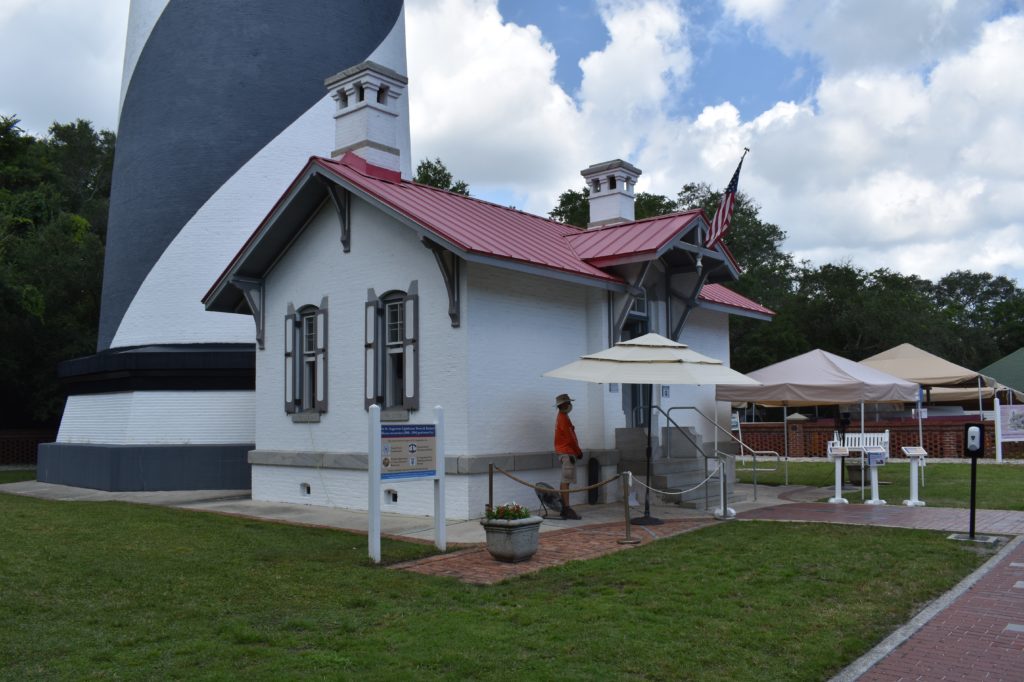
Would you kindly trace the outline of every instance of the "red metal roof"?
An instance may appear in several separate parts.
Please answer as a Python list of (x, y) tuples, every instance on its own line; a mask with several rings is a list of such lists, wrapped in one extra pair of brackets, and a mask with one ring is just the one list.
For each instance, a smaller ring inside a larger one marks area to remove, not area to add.
[(675, 239), (703, 213), (698, 209), (685, 212), (671, 214), (613, 226), (592, 229), (569, 236), (568, 241), (582, 260), (599, 267), (603, 264), (618, 260), (625, 256), (647, 256), (654, 257), (657, 252)]
[(745, 310), (770, 316), (774, 316), (775, 312), (735, 292), (720, 284), (711, 283), (703, 285), (699, 298), (707, 302)]
[[(598, 263), (632, 255), (653, 255), (688, 227), (700, 214), (699, 210), (667, 215), (635, 222), (584, 231), (575, 227), (506, 207), (401, 179), (399, 173), (372, 165), (357, 155), (348, 153), (339, 161), (314, 156), (207, 294), (206, 299), (232, 271), (285, 199), (295, 188), (310, 166), (315, 165), (340, 178), (463, 251), (543, 267), (612, 283), (623, 283), (622, 277), (599, 268)], [(699, 297), (707, 302), (773, 316), (772, 311), (717, 284), (706, 284)]]
[(348, 154), (339, 161), (317, 158), (316, 162), (325, 169), (343, 178), (459, 248), (468, 252), (547, 267), (604, 281), (619, 283), (622, 277), (602, 270), (580, 259), (573, 250), (566, 237), (582, 232), (578, 228), (513, 209), (416, 183), (393, 178), (381, 177), (376, 168), (354, 154)]

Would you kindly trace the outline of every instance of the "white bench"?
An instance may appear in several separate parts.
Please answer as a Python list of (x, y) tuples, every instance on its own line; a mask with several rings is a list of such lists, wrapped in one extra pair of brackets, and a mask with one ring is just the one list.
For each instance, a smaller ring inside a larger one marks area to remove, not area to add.
[[(845, 447), (852, 451), (862, 451), (863, 447), (876, 446), (884, 448), (887, 457), (890, 456), (889, 430), (882, 432), (847, 432), (845, 438)], [(860, 485), (861, 481), (861, 459), (852, 457), (845, 459), (849, 482)], [(840, 442), (840, 436), (839, 432), (834, 432), (833, 440)]]
[[(889, 430), (882, 432), (846, 432), (844, 446), (852, 450), (859, 450), (866, 446), (879, 446), (885, 449), (887, 456), (891, 456), (890, 447)], [(837, 441), (841, 441), (839, 432), (834, 432), (833, 440)]]

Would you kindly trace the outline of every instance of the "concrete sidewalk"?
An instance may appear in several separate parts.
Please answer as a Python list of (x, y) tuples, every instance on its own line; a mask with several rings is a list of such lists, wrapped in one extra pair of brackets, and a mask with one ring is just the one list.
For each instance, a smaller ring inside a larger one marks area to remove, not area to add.
[[(254, 501), (247, 490), (229, 491), (187, 491), (109, 492), (29, 481), (0, 485), (0, 492), (61, 501), (118, 501), (220, 513), (264, 520), (341, 529), (364, 533), (368, 531), (367, 512), (307, 505)], [(564, 521), (554, 517), (540, 526), (543, 533), (574, 528), (625, 522), (622, 502), (599, 505), (582, 505), (575, 507), (583, 517), (580, 521)], [(433, 541), (433, 518), (382, 513), (382, 534), (418, 540)], [(752, 486), (736, 485), (738, 496), (748, 498), (731, 506), (738, 511), (750, 510), (782, 503), (778, 495), (804, 490), (797, 486), (774, 488), (759, 486), (758, 502), (753, 500)], [(447, 520), (446, 534), (449, 545), (484, 543), (485, 534), (478, 520)], [(667, 520), (699, 520), (711, 518), (711, 513), (657, 502), (652, 495), (652, 515)], [(630, 511), (631, 516), (639, 516), (643, 508), (632, 507)]]

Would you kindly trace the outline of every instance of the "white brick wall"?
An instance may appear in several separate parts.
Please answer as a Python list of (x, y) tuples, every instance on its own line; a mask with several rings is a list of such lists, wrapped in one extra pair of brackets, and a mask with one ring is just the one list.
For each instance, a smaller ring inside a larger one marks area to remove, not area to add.
[[(573, 415), (583, 448), (614, 448), (614, 429), (625, 424), (621, 392), (610, 393), (607, 386), (549, 379), (543, 373), (608, 346), (609, 295), (603, 290), (475, 263), (465, 263), (462, 272), (462, 327), (453, 330), (447, 313), (448, 297), (437, 263), (414, 231), (356, 198), (352, 204), (352, 251), (342, 253), (336, 216), (330, 207), (320, 211), (267, 278), (267, 328), (265, 349), (257, 352), (257, 449), (314, 452), (367, 452), (367, 415), (363, 405), (363, 323), (366, 288), (373, 287), (378, 295), (392, 289), (405, 290), (414, 278), (420, 291), (421, 409), (412, 415), (412, 422), (431, 422), (435, 403), (445, 407), (448, 456), (552, 451), (555, 414), (554, 396), (565, 391), (577, 398)], [(329, 308), (329, 408), (318, 424), (294, 424), (283, 408), (283, 325), (287, 305), (318, 304), (326, 294)], [(361, 471), (258, 465), (253, 467), (253, 498), (266, 500), (366, 509), (366, 473)], [(682, 340), (701, 353), (728, 360), (727, 315), (696, 309), (687, 322)], [(487, 497), (487, 475), (449, 475), (446, 483), (449, 518), (475, 518), (481, 514)], [(424, 480), (383, 485), (398, 491), (398, 504), (383, 503), (383, 510), (415, 515), (432, 514), (432, 487)], [(696, 404), (710, 416), (714, 413), (713, 388), (674, 386), (662, 406)], [(536, 507), (536, 494), (501, 475), (496, 480), (496, 502), (516, 500)], [(522, 472), (524, 480), (548, 482), (557, 488), (560, 473), (554, 468)], [(707, 441), (713, 439), (713, 430), (685, 413), (676, 415), (681, 424), (696, 424)], [(664, 309), (658, 306), (651, 312), (655, 330), (662, 332)], [(302, 494), (302, 483), (310, 484), (311, 494)], [(581, 467), (578, 481), (586, 480)]]
[(69, 443), (96, 443), (117, 445), (168, 444), (245, 444), (254, 442), (254, 394), (250, 391), (138, 391), (102, 394), (75, 395), (68, 397), (56, 442)]
[[(366, 511), (367, 506), (368, 486), (365, 471), (280, 466), (254, 465), (252, 469), (252, 497), (257, 500), (333, 507)], [(446, 482), (446, 518), (463, 520), (482, 517), (488, 494), (488, 474), (469, 475), (447, 475)], [(413, 481), (384, 481), (380, 487), (382, 511), (415, 516), (433, 516), (433, 482), (429, 479)], [(540, 504), (534, 491), (500, 474), (496, 474), (494, 482), (495, 504), (517, 502), (533, 509), (540, 509)], [(517, 476), (534, 484), (544, 481), (557, 489), (560, 479), (559, 469), (551, 469), (516, 472)], [(584, 466), (577, 467), (577, 486), (585, 485), (586, 477)], [(617, 482), (611, 485), (610, 499), (619, 501), (621, 488)], [(573, 505), (585, 504), (586, 493), (576, 493), (569, 502)], [(390, 488), (398, 493), (398, 503), (392, 503), (384, 493)], [(310, 485), (310, 495), (303, 494), (303, 483)], [(607, 467), (603, 473), (604, 477), (615, 474)]]
[[(256, 441), (258, 449), (346, 452), (366, 452), (367, 443), (367, 416), (363, 400), (364, 315), (367, 288), (374, 288), (378, 296), (390, 290), (406, 290), (413, 279), (418, 281), (420, 301), (420, 410), (411, 417), (414, 422), (433, 422), (433, 405), (440, 404), (445, 408), (448, 454), (466, 454), (465, 358), (466, 328), (453, 329), (449, 321), (447, 292), (433, 254), (421, 244), (415, 232), (359, 200), (352, 201), (352, 252), (342, 253), (337, 216), (330, 207), (322, 210), (267, 277), (266, 348), (257, 352), (257, 424)], [(328, 410), (317, 424), (294, 424), (284, 410), (283, 337), (285, 315), (289, 301), (297, 308), (307, 304), (318, 305), (325, 294), (328, 298)]]

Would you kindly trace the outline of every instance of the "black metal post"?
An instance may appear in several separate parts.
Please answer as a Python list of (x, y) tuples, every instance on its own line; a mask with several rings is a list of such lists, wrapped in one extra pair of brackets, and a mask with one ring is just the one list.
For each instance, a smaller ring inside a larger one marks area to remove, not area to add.
[(643, 516), (633, 519), (631, 523), (634, 525), (659, 525), (663, 523), (662, 520), (651, 516), (650, 511), (650, 491), (652, 456), (651, 433), (653, 426), (653, 384), (644, 385), (646, 389), (647, 409), (647, 439), (645, 452), (646, 458), (646, 480), (644, 510)]
[(975, 520), (976, 498), (976, 481), (977, 457), (971, 457), (971, 481), (969, 537), (973, 541), (975, 538)]

